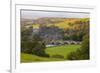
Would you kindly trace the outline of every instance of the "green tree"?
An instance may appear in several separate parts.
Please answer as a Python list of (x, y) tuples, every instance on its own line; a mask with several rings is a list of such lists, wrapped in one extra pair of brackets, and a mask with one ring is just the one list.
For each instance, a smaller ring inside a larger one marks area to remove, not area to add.
[(29, 28), (24, 30), (21, 32), (21, 52), (27, 53), (30, 54), (34, 54), (40, 56), (47, 56), (45, 57), (49, 56), (45, 53), (45, 47), (46, 49), (45, 43), (45, 41), (44, 43), (41, 37), (40, 37), (38, 33), (37, 34), (33, 34), (32, 30), (34, 30)]
[(80, 50), (79, 48), (76, 52), (71, 52), (67, 57), (67, 59), (72, 60), (85, 60), (90, 58), (89, 53), (90, 55), (89, 50), (89, 35), (85, 35), (82, 42), (81, 46)]

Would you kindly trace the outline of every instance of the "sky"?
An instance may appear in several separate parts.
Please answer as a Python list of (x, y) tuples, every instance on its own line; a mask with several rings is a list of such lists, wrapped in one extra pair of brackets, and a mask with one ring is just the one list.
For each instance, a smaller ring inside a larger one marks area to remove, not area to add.
[(90, 14), (89, 16), (89, 13), (85, 13), (77, 12), (79, 13), (75, 12), (61, 12), (47, 11), (41, 11), (27, 10), (21, 10), (21, 18), (30, 19), (35, 19), (45, 17), (51, 17), (64, 18), (89, 18)]

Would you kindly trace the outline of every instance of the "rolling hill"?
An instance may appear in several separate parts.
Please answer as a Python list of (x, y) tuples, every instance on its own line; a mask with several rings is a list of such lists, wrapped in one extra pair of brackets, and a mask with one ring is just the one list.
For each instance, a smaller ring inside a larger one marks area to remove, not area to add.
[(64, 29), (70, 28), (71, 26), (71, 24), (76, 24), (76, 22), (83, 21), (88, 21), (90, 19), (88, 18), (48, 18), (44, 17), (46, 18), (41, 18), (34, 20), (33, 27), (34, 28), (39, 28), (41, 26), (48, 26), (46, 27), (54, 26)]

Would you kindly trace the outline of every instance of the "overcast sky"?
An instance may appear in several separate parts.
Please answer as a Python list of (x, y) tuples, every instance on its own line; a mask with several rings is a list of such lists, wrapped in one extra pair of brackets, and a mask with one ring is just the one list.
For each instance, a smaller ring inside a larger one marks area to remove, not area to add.
[(79, 13), (69, 12), (58, 12), (44, 11), (39, 11), (25, 10), (21, 10), (21, 18), (29, 19), (33, 19), (45, 17), (54, 17), (67, 18), (89, 18), (90, 14), (89, 16), (89, 13), (81, 13), (77, 12)]

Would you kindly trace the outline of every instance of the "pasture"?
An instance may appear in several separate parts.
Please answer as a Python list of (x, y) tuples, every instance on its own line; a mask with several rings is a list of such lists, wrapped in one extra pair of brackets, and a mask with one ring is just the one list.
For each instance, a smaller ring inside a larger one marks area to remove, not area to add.
[(52, 61), (61, 61), (68, 60), (66, 59), (68, 54), (74, 51), (75, 51), (80, 48), (80, 45), (61, 45), (63, 46), (59, 46), (47, 47), (45, 50), (46, 53), (49, 54), (49, 57), (42, 57), (35, 55), (23, 53), (21, 53), (21, 61), (22, 63), (35, 62), (39, 62)]

